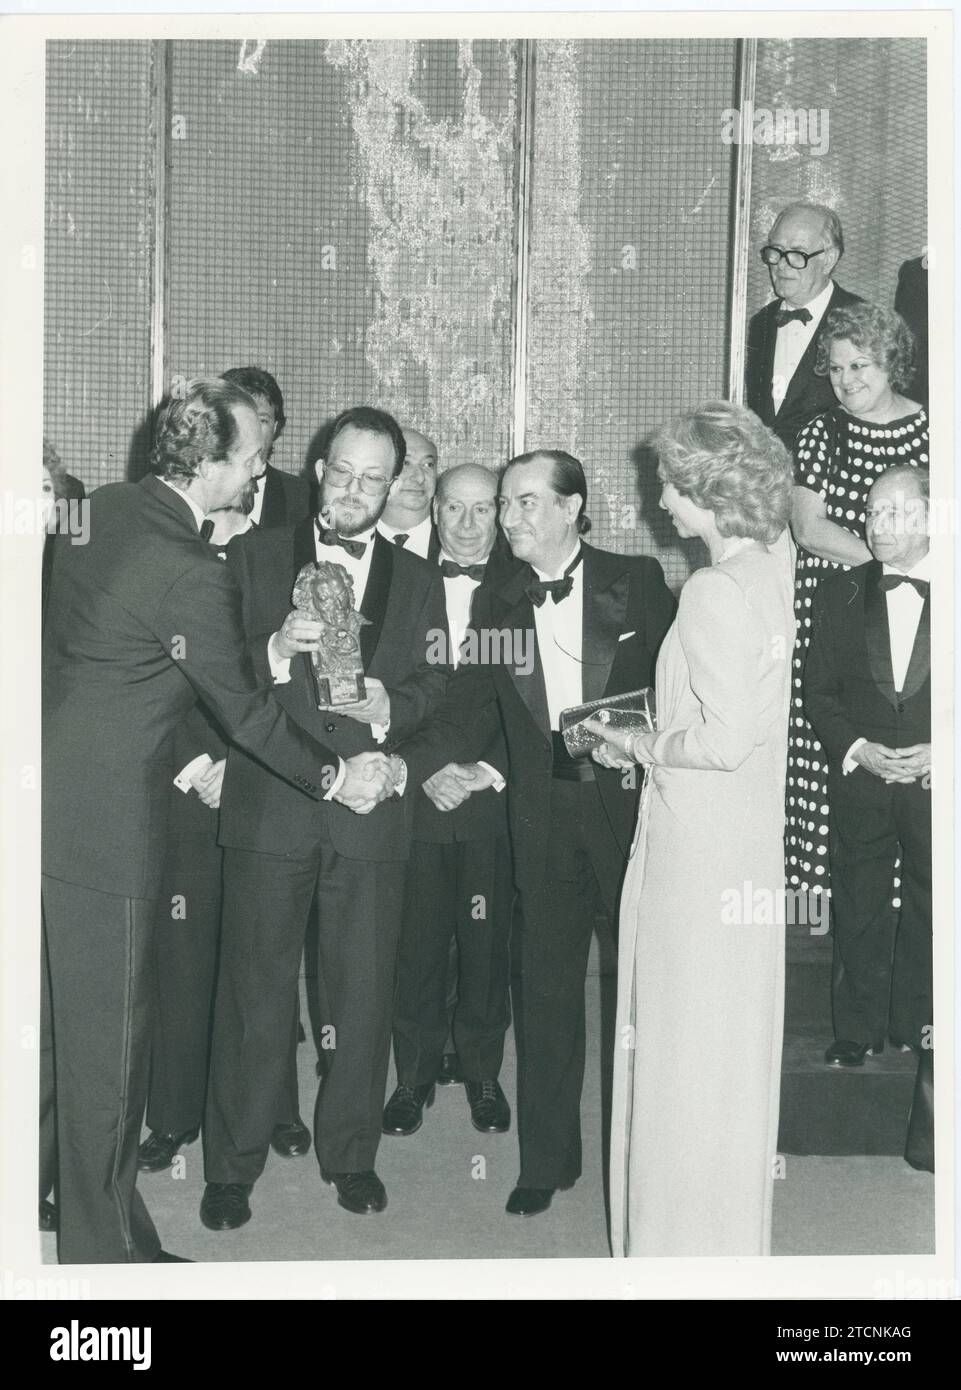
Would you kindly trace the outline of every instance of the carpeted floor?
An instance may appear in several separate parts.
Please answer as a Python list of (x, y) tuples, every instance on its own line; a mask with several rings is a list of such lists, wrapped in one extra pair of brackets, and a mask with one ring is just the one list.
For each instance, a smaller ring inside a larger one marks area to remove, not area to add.
[[(238, 1231), (214, 1234), (200, 1224), (198, 1210), (204, 1186), (200, 1143), (189, 1146), (171, 1172), (141, 1176), (141, 1188), (167, 1249), (197, 1261), (601, 1257), (608, 1256), (602, 1153), (601, 1017), (609, 1021), (610, 993), (603, 976), (588, 977), (589, 1050), (583, 1103), (584, 1175), (574, 1189), (557, 1195), (548, 1213), (526, 1220), (507, 1216), (502, 1208), (517, 1176), (516, 1135), (482, 1136), (472, 1128), (463, 1087), (440, 1088), (421, 1130), (410, 1138), (383, 1138), (377, 1168), (390, 1196), (386, 1213), (361, 1218), (340, 1209), (334, 1190), (322, 1184), (313, 1154), (289, 1161), (270, 1155), (266, 1171), (252, 1194), (253, 1219)], [(774, 1255), (923, 1254), (934, 1249), (934, 1177), (913, 1170), (897, 1157), (786, 1157), (775, 1191)], [(309, 1124), (317, 1084), (312, 1044), (300, 1046), (301, 1108)], [(501, 1084), (513, 1101), (515, 1068), (513, 1038), (509, 1035)], [(40, 1236), (44, 1263), (56, 1261), (54, 1236)]]

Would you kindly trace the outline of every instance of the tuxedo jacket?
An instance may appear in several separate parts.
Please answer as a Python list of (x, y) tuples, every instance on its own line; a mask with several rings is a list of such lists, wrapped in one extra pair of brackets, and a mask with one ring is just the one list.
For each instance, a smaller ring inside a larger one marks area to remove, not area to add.
[[(454, 675), (442, 710), (417, 739), (416, 756), (424, 749), (430, 769), (450, 760), (475, 760), (500, 716), (509, 757), (509, 816), (518, 888), (529, 891), (542, 885), (547, 857), (545, 822), (552, 777), (553, 754), (549, 712), (541, 656), (536, 647), (534, 609), (525, 591), (533, 576), (529, 565), (521, 564), (481, 585), (475, 595), (471, 625), (483, 645), (483, 629), (528, 633), (535, 654), (529, 674), (514, 664), (460, 665)], [(665, 583), (660, 564), (652, 557), (628, 557), (583, 545), (583, 698), (585, 702), (652, 685), (657, 651), (676, 611), (676, 601)], [(615, 840), (627, 857), (635, 825), (640, 778), (626, 787), (621, 772), (593, 764), (601, 800)]]
[[(473, 793), (458, 807), (449, 812), (440, 811), (421, 788), (417, 790), (414, 800), (414, 839), (421, 842), (440, 843), (477, 840), (508, 833), (507, 805), (508, 792), (487, 788), (480, 792)], [(521, 565), (513, 556), (503, 534), (498, 527), (482, 585), (473, 592), (472, 607), (482, 586), (499, 576), (506, 577), (506, 572)], [(507, 778), (509, 769), (508, 752), (499, 718), (491, 729), (490, 737), (478, 756)], [(438, 564), (440, 559), (440, 545), (435, 528), (432, 537), (433, 564)]]
[(305, 477), (288, 473), (268, 464), (265, 471), (264, 498), (259, 524), (260, 528), (272, 528), (295, 524), (311, 512), (310, 484)]
[[(751, 318), (748, 329), (745, 380), (746, 403), (777, 435), (793, 455), (798, 433), (811, 419), (837, 402), (828, 377), (815, 375), (819, 331), (814, 334), (791, 379), (780, 410), (776, 414), (772, 394), (772, 382), (777, 332), (775, 317), (781, 306), (780, 298), (767, 305)], [(835, 284), (821, 326), (831, 310), (859, 301), (860, 297)]]
[(317, 738), (292, 725), (246, 655), (239, 589), (223, 562), (201, 537), (187, 502), (152, 474), (137, 483), (114, 483), (99, 488), (90, 501), (88, 543), (73, 546), (68, 535), (57, 536), (44, 638), (43, 678), (43, 870), (52, 877), (121, 896), (148, 897), (158, 892), (164, 852), (170, 785), (174, 772), (173, 733), (199, 696), (228, 735), (289, 781), (285, 784), (302, 809), (319, 796), (336, 756)]
[[(359, 611), (368, 621), (359, 633), (364, 673), (382, 680), (390, 696), (389, 743), (378, 746), (368, 725), (331, 711), (319, 711), (307, 653), (296, 655), (290, 663), (291, 681), (274, 687), (277, 699), (297, 726), (320, 739), (344, 760), (362, 751), (383, 751), (413, 735), (444, 695), (450, 667), (434, 660), (438, 635), (447, 632), (444, 593), (439, 568), (403, 551), (375, 533), (368, 580)], [(407, 859), (413, 815), (412, 792), (420, 785), (417, 766), (408, 769), (408, 788), (403, 798), (390, 797), (368, 814), (358, 815), (337, 802), (322, 800), (309, 806), (287, 785), (238, 748), (229, 749), (220, 810), (220, 844), (226, 847), (284, 856), (306, 857), (327, 834), (335, 850), (346, 858), (380, 861)], [(227, 550), (226, 566), (236, 578), (243, 596), (243, 623), (250, 657), (263, 681), (272, 680), (266, 646), (292, 608), (292, 589), (302, 567), (316, 558), (312, 515), (293, 527), (256, 531), (234, 538)]]
[[(815, 598), (811, 641), (805, 663), (803, 693), (806, 714), (828, 753), (833, 769), (838, 772), (850, 747), (860, 737), (896, 749), (930, 741), (930, 592), (924, 603), (902, 692), (895, 691), (892, 671), (886, 597), (879, 586), (883, 565), (874, 560), (848, 571), (831, 573), (822, 579)], [(878, 778), (869, 779), (880, 791), (888, 789)]]

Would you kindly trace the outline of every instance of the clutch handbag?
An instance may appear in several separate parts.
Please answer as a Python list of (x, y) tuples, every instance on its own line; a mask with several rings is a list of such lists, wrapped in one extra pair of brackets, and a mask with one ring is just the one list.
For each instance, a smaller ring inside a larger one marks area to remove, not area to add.
[(584, 720), (594, 719), (616, 730), (629, 732), (633, 734), (651, 733), (656, 730), (654, 691), (649, 687), (586, 703), (560, 711), (560, 730), (569, 753), (573, 758), (587, 753), (604, 741), (602, 737), (584, 727)]

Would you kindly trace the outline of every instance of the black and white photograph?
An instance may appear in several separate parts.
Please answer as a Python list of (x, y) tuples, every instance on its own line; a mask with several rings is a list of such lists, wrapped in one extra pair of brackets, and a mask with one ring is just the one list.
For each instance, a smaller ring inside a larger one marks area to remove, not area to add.
[(4, 870), (3, 1262), (8, 1297), (633, 1298), (955, 1298), (954, 553), (955, 549), (952, 16), (949, 11), (407, 14), (6, 16), (2, 19), (7, 143), (3, 344)]

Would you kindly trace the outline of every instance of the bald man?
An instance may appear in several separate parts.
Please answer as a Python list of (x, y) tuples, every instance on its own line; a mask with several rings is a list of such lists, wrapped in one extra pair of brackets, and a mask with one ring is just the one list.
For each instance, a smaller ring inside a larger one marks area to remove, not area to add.
[[(457, 781), (460, 765), (450, 764), (427, 781), (417, 795), (394, 1003), (393, 1036), (398, 1085), (384, 1110), (384, 1134), (408, 1137), (421, 1127), (424, 1106), (432, 1103), (448, 1034), (448, 965), (451, 939), (457, 942), (457, 994), (451, 1029), (474, 1128), (487, 1133), (505, 1132), (510, 1126), (510, 1108), (498, 1081), (509, 1018), (509, 946), (513, 881), (503, 781), (468, 797)], [(453, 659), (468, 624), (474, 594), (488, 571), (515, 564), (497, 526), (497, 475), (477, 465), (462, 465), (442, 473), (433, 502)], [(502, 775), (506, 770), (506, 752), (499, 729), (484, 754), (484, 761)]]
[(859, 297), (843, 289), (831, 278), (844, 251), (843, 231), (837, 213), (823, 205), (798, 201), (785, 207), (775, 221), (761, 253), (776, 298), (751, 318), (748, 331), (745, 389), (746, 403), (778, 436), (793, 455), (798, 433), (810, 420), (837, 402), (828, 377), (815, 375), (818, 333), (827, 311), (858, 301)]
[(376, 528), (387, 540), (431, 561), (437, 561), (440, 544), (432, 519), (432, 502), (436, 492), (438, 476), (438, 453), (436, 444), (422, 433), (408, 426), (402, 426), (406, 452), (399, 488), (391, 495)]

